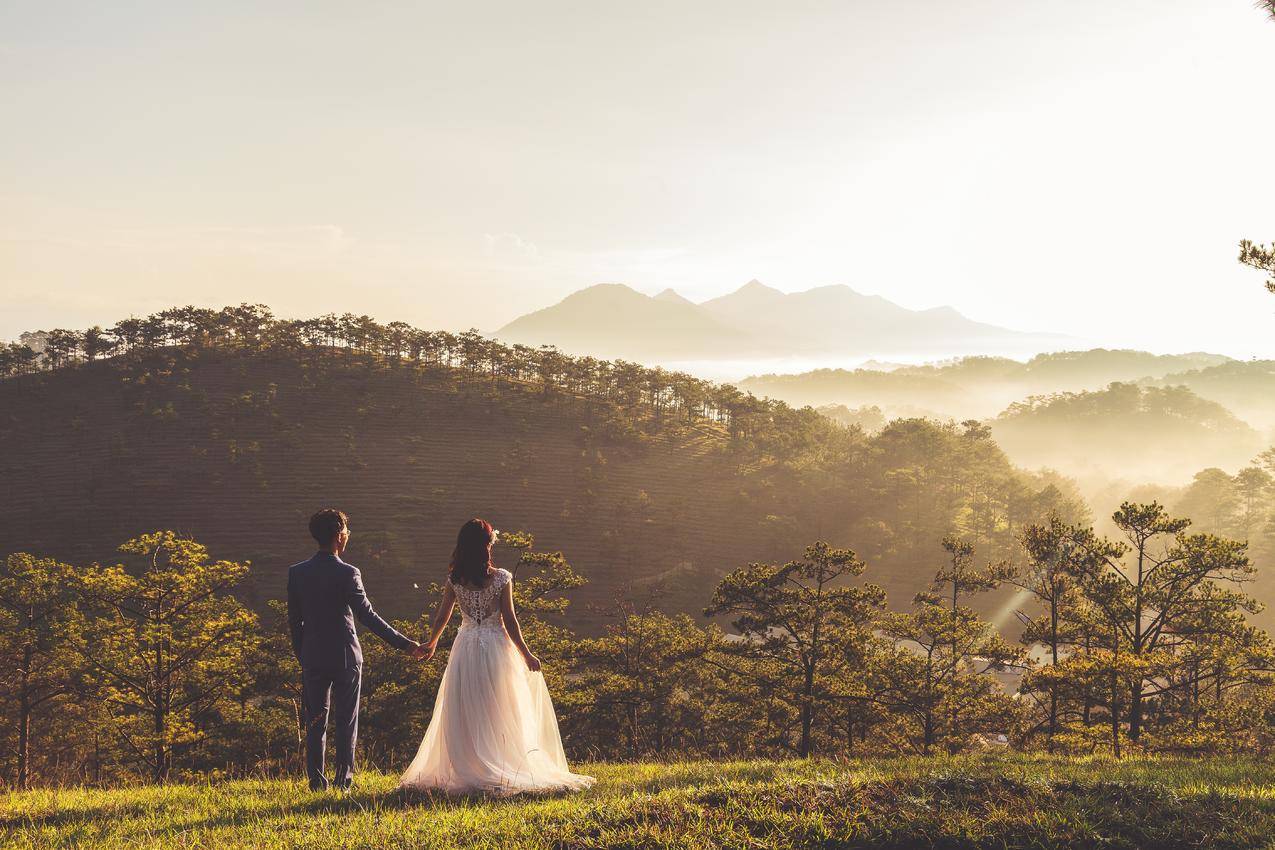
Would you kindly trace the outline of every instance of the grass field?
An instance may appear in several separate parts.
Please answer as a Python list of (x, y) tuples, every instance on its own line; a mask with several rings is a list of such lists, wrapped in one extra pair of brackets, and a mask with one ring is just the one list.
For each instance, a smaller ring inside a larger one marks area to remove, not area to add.
[(363, 773), (349, 795), (308, 793), (298, 781), (264, 780), (108, 790), (80, 789), (11, 793), (0, 799), (0, 835), (4, 848), (409, 848), (458, 847), (483, 848), (816, 848), (856, 847), (1033, 848), (1275, 848), (1275, 766), (1247, 760), (1153, 761), (1054, 760), (1011, 758), (848, 762), (752, 762), (583, 766), (600, 780), (593, 790), (569, 797), (450, 800), (397, 792), (393, 776)]

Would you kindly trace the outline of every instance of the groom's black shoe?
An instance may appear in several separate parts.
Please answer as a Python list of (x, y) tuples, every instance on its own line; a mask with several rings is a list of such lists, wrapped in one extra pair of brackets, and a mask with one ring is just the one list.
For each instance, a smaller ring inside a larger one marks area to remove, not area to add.
[(335, 783), (333, 787), (337, 790), (343, 793), (347, 793), (351, 791), (352, 787), (352, 781), (346, 780), (347, 781)]
[(322, 783), (311, 782), (309, 785), (310, 791), (315, 792), (324, 792), (328, 790), (328, 785), (326, 781)]

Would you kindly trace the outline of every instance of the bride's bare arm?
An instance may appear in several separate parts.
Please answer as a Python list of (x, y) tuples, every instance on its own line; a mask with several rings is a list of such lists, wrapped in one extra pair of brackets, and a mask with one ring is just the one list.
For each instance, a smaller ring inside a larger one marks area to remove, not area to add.
[(451, 618), (456, 604), (456, 599), (453, 587), (450, 581), (446, 583), (444, 594), (434, 614), (431, 625), (431, 633), (427, 645), (427, 651), (425, 655), (425, 660), (429, 660), (434, 655), (438, 641)]
[(501, 591), (501, 608), (502, 618), (507, 632), (515, 645), (523, 656), (529, 669), (534, 672), (539, 671), (541, 667), (540, 661), (529, 649), (524, 641), (514, 608), (512, 592), (512, 580), (505, 583)]

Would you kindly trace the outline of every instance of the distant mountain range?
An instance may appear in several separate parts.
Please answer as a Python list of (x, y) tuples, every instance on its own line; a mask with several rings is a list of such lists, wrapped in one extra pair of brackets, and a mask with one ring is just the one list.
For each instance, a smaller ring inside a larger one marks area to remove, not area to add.
[(869, 355), (975, 350), (1034, 339), (1063, 339), (1039, 334), (1028, 334), (968, 319), (950, 307), (911, 311), (879, 296), (862, 294), (844, 285), (824, 286), (796, 293), (785, 293), (754, 280), (734, 292), (698, 304), (669, 289), (651, 297), (622, 284), (600, 284), (577, 292), (555, 305), (518, 318), (494, 333), (503, 341), (533, 345), (552, 344), (568, 352), (646, 360), (707, 359), (791, 355)]

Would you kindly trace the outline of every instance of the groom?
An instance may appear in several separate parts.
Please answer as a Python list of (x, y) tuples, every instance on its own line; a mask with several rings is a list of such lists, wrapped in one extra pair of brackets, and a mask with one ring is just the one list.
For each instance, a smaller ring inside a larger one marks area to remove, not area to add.
[(330, 703), (332, 703), (336, 738), (335, 786), (348, 791), (353, 776), (363, 655), (354, 627), (354, 618), (395, 648), (411, 652), (414, 659), (424, 657), (422, 646), (398, 632), (374, 611), (363, 587), (359, 570), (340, 559), (350, 537), (347, 515), (332, 508), (321, 510), (311, 517), (308, 529), (320, 547), (317, 553), (307, 561), (291, 566), (288, 575), (288, 614), (293, 650), (302, 667), (306, 728), (306, 768), (311, 790), (327, 790), (328, 784), (324, 774), (325, 737)]

